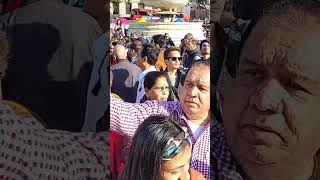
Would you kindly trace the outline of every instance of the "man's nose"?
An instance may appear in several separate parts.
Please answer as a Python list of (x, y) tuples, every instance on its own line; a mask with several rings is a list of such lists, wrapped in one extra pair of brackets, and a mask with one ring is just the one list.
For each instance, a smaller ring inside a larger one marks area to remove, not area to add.
[(162, 91), (162, 95), (170, 94), (169, 93), (169, 91), (165, 89)]
[(191, 97), (196, 97), (197, 96), (199, 91), (197, 87), (196, 86), (192, 86), (194, 87), (190, 88), (190, 91), (188, 92)]
[(254, 93), (255, 94), (250, 97), (250, 105), (252, 106), (258, 111), (270, 114), (279, 113), (283, 112), (283, 104), (285, 100), (288, 95), (285, 89), (278, 80), (274, 79), (270, 79), (270, 80), (258, 87), (256, 89)]

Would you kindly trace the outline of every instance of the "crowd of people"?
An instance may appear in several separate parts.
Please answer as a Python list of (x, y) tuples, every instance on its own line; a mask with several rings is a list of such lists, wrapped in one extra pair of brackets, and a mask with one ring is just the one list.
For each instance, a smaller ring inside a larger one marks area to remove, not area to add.
[[(111, 169), (112, 179), (154, 179), (163, 177), (159, 179), (209, 179), (209, 162), (210, 106), (210, 44), (208, 40), (199, 41), (190, 33), (186, 34), (180, 45), (177, 47), (168, 33), (158, 34), (148, 38), (144, 33), (135, 32), (127, 36), (119, 36), (118, 31), (122, 34), (121, 28), (117, 27), (111, 32), (110, 53), (111, 96), (110, 103), (110, 119)], [(117, 24), (121, 25), (119, 18)]]
[[(316, 180), (320, 179), (320, 137), (318, 112), (320, 83), (319, 78), (319, 22), (320, 3), (314, 0), (275, 0), (255, 2), (258, 8), (247, 7), (243, 1), (224, 1), (227, 12), (221, 12), (220, 19), (215, 19), (215, 53), (210, 57), (210, 43), (206, 40), (197, 41), (189, 32), (178, 47), (166, 32), (150, 37), (139, 32), (128, 34), (119, 21), (116, 31), (107, 31), (108, 26), (105, 15), (109, 13), (104, 0), (85, 0), (83, 10), (66, 5), (67, 1), (31, 0), (14, 10), (14, 17), (11, 13), (1, 16), (0, 49), (0, 147), (0, 179), (96, 179), (127, 180), (246, 180)], [(214, 71), (214, 82), (209, 76)]]

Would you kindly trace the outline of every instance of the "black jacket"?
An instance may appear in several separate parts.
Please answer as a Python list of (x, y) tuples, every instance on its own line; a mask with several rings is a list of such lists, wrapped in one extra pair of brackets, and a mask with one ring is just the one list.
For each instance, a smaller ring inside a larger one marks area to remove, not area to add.
[(169, 98), (171, 94), (173, 100), (179, 100), (178, 88), (179, 86), (182, 74), (179, 69), (178, 72), (177, 70), (178, 76), (176, 82), (173, 82), (173, 84), (170, 80), (169, 73), (168, 75), (168, 71), (167, 69), (163, 72), (166, 77), (168, 82), (169, 82), (170, 90)]
[(188, 69), (190, 68), (194, 61), (201, 59), (201, 57), (198, 51), (198, 47), (197, 49), (191, 52), (187, 52), (187, 55), (183, 62), (183, 66)]

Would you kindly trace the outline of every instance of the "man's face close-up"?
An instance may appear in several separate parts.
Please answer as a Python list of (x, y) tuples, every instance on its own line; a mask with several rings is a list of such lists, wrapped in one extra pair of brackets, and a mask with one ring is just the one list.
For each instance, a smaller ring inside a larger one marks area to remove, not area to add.
[(307, 28), (299, 27), (292, 29), (281, 26), (268, 26), (258, 23), (254, 28), (246, 42), (242, 50), (236, 79), (230, 80), (226, 88), (223, 105), (223, 118), (226, 137), (233, 153), (240, 164), (248, 164), (267, 167), (279, 164), (294, 164), (312, 159), (320, 147), (320, 133), (319, 129), (320, 125), (320, 113), (319, 109), (320, 105), (320, 63), (319, 59), (320, 55), (320, 37), (319, 39), (320, 28)]
[(186, 77), (183, 87), (181, 88), (180, 95), (180, 103), (184, 112), (188, 118), (194, 120), (203, 118), (207, 118), (205, 117), (210, 109), (210, 68), (203, 65), (195, 67), (192, 67)]

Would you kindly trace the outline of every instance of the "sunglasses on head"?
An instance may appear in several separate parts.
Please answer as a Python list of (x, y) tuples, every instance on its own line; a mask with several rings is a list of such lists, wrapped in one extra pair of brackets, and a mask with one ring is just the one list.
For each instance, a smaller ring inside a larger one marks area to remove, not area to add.
[(188, 144), (192, 145), (191, 139), (189, 134), (188, 133), (183, 131), (174, 138), (171, 138), (168, 142), (165, 148), (165, 150), (162, 156), (162, 160), (172, 160), (177, 154), (181, 153), (186, 144)]
[(174, 61), (178, 61), (177, 60), (181, 61), (182, 59), (182, 57), (168, 57), (167, 59)]

